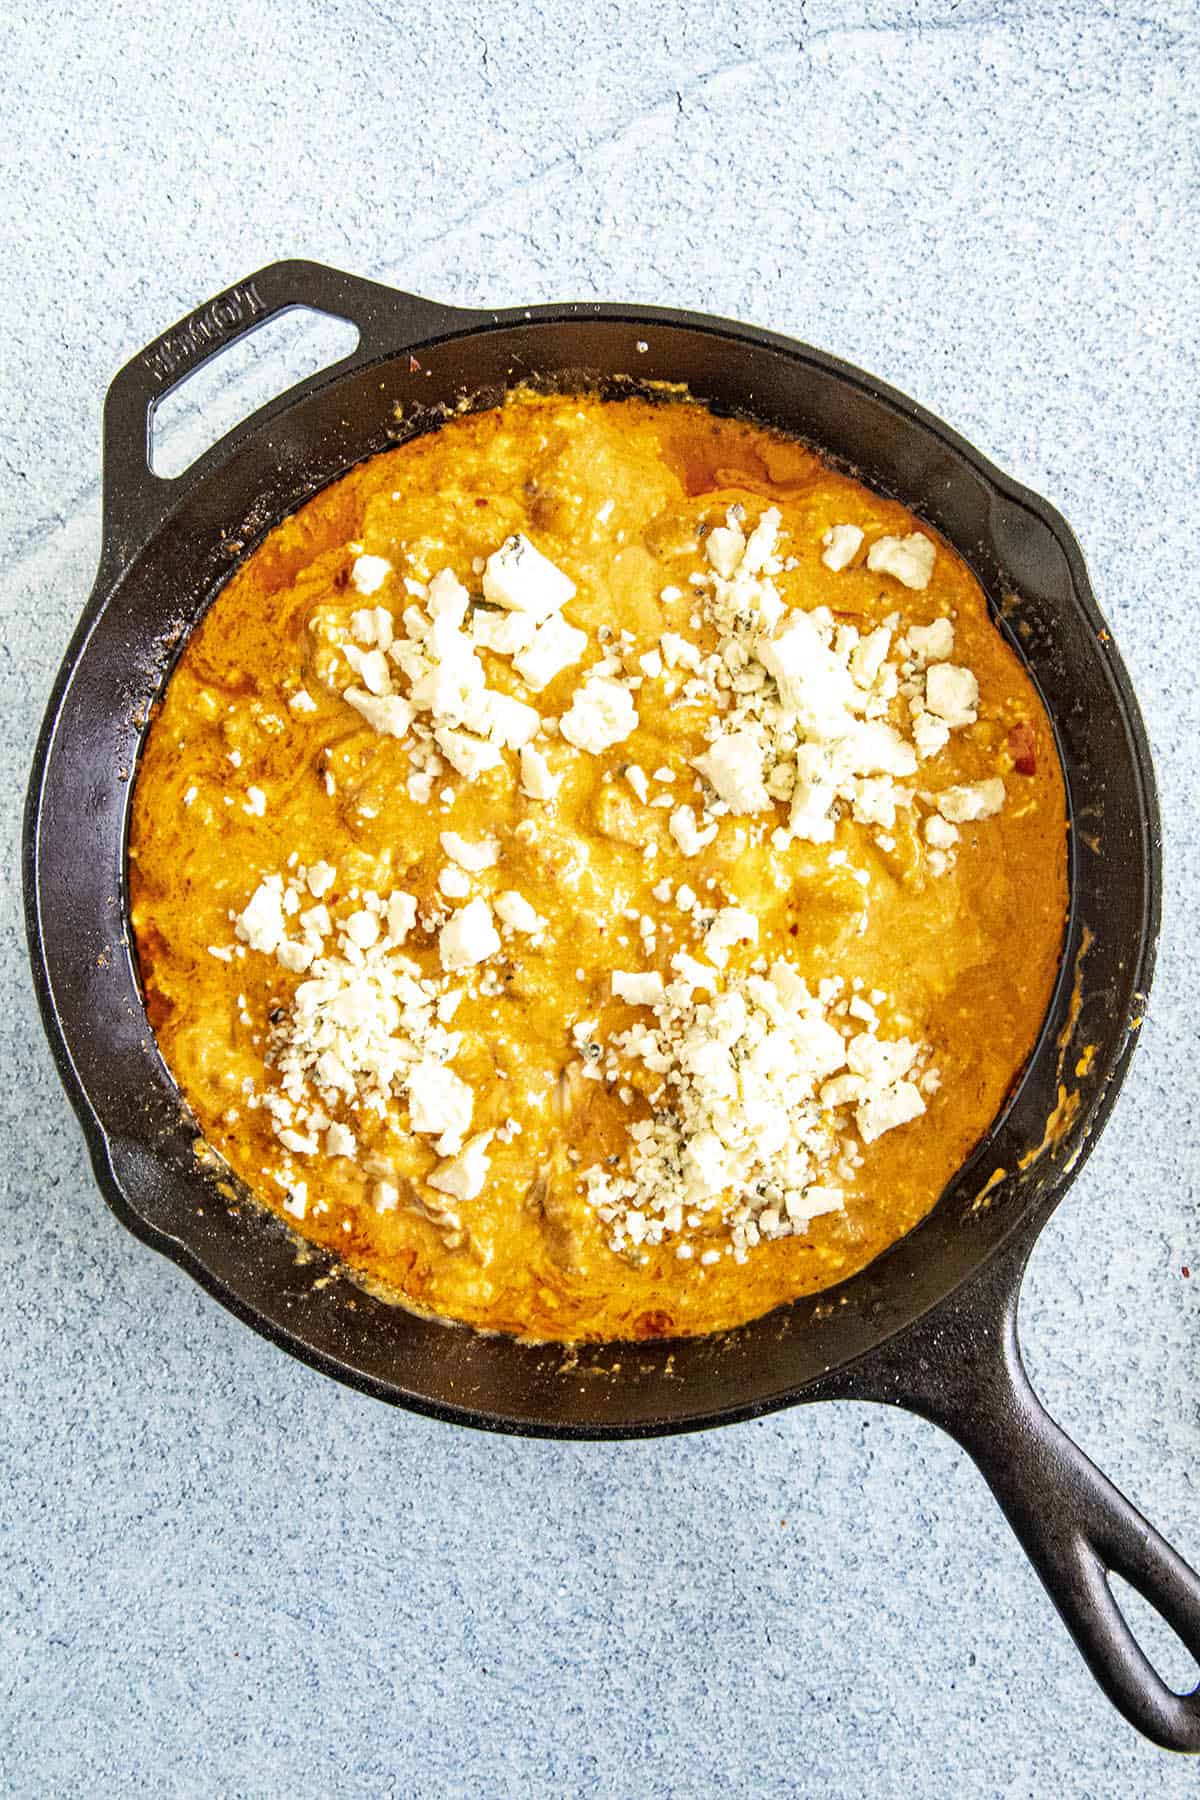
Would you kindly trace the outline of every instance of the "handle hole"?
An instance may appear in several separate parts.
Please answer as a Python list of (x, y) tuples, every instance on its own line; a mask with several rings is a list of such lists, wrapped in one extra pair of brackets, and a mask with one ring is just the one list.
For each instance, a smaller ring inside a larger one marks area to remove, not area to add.
[(1114, 1600), (1142, 1650), (1171, 1691), (1180, 1696), (1190, 1695), (1200, 1683), (1200, 1665), (1174, 1629), (1151, 1602), (1136, 1588), (1115, 1572), (1109, 1571), (1106, 1578)]
[(310, 375), (351, 354), (360, 339), (357, 328), (347, 320), (310, 308), (296, 308), (267, 320), (262, 326), (214, 356), (175, 387), (154, 410), (150, 443), (150, 466), (156, 477), (176, 478), (243, 418)]

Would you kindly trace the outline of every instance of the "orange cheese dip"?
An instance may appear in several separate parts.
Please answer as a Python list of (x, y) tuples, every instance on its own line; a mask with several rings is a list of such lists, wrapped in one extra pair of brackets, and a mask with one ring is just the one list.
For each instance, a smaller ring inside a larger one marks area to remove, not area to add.
[(964, 561), (928, 527), (784, 436), (687, 401), (518, 395), (363, 463), (274, 531), (225, 586), (185, 649), (149, 733), (134, 795), (129, 865), (134, 930), (150, 1022), (203, 1138), (258, 1199), (388, 1297), (445, 1318), (542, 1340), (690, 1335), (735, 1325), (856, 1271), (923, 1218), (996, 1115), (1034, 1045), (1058, 969), (1067, 900), (1065, 793), (1051, 730), (1038, 696)]

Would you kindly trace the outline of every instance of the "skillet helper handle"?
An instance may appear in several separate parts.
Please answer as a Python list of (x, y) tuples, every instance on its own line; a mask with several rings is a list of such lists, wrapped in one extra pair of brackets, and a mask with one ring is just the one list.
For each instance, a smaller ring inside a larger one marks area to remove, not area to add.
[(980, 1283), (891, 1343), (866, 1377), (850, 1374), (840, 1387), (846, 1397), (883, 1400), (925, 1416), (951, 1434), (975, 1461), (1104, 1692), (1130, 1723), (1160, 1746), (1200, 1754), (1200, 1684), (1188, 1694), (1176, 1694), (1161, 1678), (1137, 1642), (1108, 1584), (1110, 1572), (1129, 1582), (1170, 1626), (1193, 1657), (1200, 1662), (1200, 1577), (1047, 1414), (1030, 1383), (1021, 1357), (1017, 1329), (1018, 1290), (1033, 1239), (1031, 1235), (999, 1254)]
[(313, 262), (296, 259), (271, 264), (203, 303), (124, 365), (109, 387), (104, 410), (103, 515), (105, 552), (123, 564), (161, 523), (192, 471), (170, 479), (155, 474), (150, 461), (154, 411), (175, 387), (213, 358), (272, 319), (296, 308), (308, 308), (347, 320), (358, 328), (359, 342), (350, 355), (321, 372), (327, 378), (421, 342), (475, 315)]

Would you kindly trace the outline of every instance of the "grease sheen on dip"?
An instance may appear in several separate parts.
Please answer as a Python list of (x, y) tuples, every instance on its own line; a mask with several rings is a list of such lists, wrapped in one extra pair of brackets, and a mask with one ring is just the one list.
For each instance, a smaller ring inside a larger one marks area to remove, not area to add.
[[(920, 1221), (995, 1116), (1035, 1042), (1058, 968), (1066, 906), (1066, 801), (1051, 731), (1031, 680), (989, 619), (982, 590), (959, 557), (916, 519), (781, 436), (686, 402), (519, 395), (362, 464), (273, 532), (229, 582), (186, 647), (149, 734), (135, 792), (130, 857), (133, 924), (149, 1014), (164, 1056), (207, 1141), (258, 1198), (385, 1293), (427, 1312), (517, 1334), (564, 1340), (703, 1332), (737, 1323), (847, 1276)], [(496, 553), (517, 533), (535, 546), (553, 642), (578, 654), (538, 688), (555, 661), (476, 646), (504, 743), (451, 726), (449, 761), (433, 736), (446, 683), (414, 676), (439, 598), (467, 589), (461, 630), (490, 640), (511, 621)], [(855, 795), (792, 802), (807, 733), (777, 729), (788, 677), (771, 645), (792, 630), (799, 689), (823, 656), (830, 664), (821, 704), (854, 669), (862, 717), (922, 750), (909, 774), (855, 776)], [(421, 1079), (368, 1095), (335, 1059), (305, 1087), (297, 1059), (357, 982), (401, 964), (425, 1031)], [(778, 1094), (802, 1094), (790, 1056), (819, 1041), (828, 1063), (796, 1105), (804, 1129), (760, 1171), (739, 1224), (712, 1185), (737, 1154), (683, 1113), (730, 1073), (705, 1050), (705, 1034), (724, 1044), (746, 1113), (769, 1144)], [(759, 801), (727, 741), (745, 708), (744, 752), (766, 734), (774, 746)], [(773, 1170), (812, 1161), (809, 1199), (772, 1189)], [(686, 1038), (700, 1075), (681, 1087), (660, 1053)], [(664, 1195), (659, 1174), (681, 1147), (693, 1188)], [(912, 561), (912, 533), (937, 550), (923, 586)], [(838, 1071), (835, 1033), (858, 1046)]]

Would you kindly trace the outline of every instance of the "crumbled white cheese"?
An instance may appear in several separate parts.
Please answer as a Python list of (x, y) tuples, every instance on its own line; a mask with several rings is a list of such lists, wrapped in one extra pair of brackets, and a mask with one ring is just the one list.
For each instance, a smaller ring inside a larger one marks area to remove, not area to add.
[[(428, 733), (419, 715), (431, 716), (434, 740), (456, 773), (471, 781), (501, 763), (503, 749), (520, 749), (534, 737), (542, 724), (536, 708), (488, 686), (476, 643), (513, 650), (525, 645), (537, 629), (537, 616), (525, 615), (506, 641), (479, 616), (470, 632), (464, 629), (471, 596), (450, 568), (442, 568), (426, 584), (405, 577), (406, 588), (426, 604), (404, 608), (402, 636), (397, 636), (391, 614), (382, 606), (352, 614), (352, 629), (359, 643), (339, 640), (338, 647), (363, 686), (348, 688), (344, 697), (376, 731), (400, 737), (415, 728), (419, 740)], [(433, 792), (432, 771), (417, 764), (406, 779), (409, 791), (418, 804), (427, 804)], [(410, 681), (407, 697), (394, 694), (392, 686), (392, 664)]]
[(444, 568), (433, 576), (428, 585), (427, 596), (427, 609), (433, 621), (442, 621), (446, 628), (457, 631), (463, 625), (470, 602), (469, 592), (449, 568)]
[(390, 646), (395, 632), (391, 613), (383, 605), (372, 608), (360, 609), (352, 614), (350, 623), (351, 631), (358, 644), (368, 648), (375, 646), (385, 652)]
[(738, 942), (757, 943), (759, 926), (757, 916), (742, 907), (731, 905), (719, 910), (706, 930), (704, 942), (705, 953), (718, 968), (724, 968), (728, 960), (728, 950)]
[(762, 750), (760, 740), (750, 730), (719, 737), (709, 751), (694, 760), (694, 765), (708, 780), (732, 813), (746, 815), (771, 809), (772, 801), (762, 780)]
[(874, 686), (886, 659), (891, 645), (892, 632), (888, 626), (884, 625), (862, 637), (850, 654), (850, 666), (852, 677), (859, 687), (869, 690)]
[(859, 1032), (846, 1045), (846, 1063), (850, 1070), (876, 1087), (888, 1087), (908, 1074), (917, 1058), (919, 1046), (906, 1038), (884, 1042), (869, 1032)]
[(449, 619), (435, 622), (416, 657), (409, 656), (409, 672), (414, 675), (409, 697), (415, 711), (429, 711), (437, 720), (453, 727), (465, 725), (479, 730), (486, 686), (484, 670), (470, 641)]
[(532, 640), (537, 630), (537, 621), (525, 614), (502, 611), (495, 612), (480, 608), (472, 614), (472, 638), (477, 646), (490, 650), (497, 654), (510, 657), (527, 646)]
[(554, 613), (539, 626), (529, 644), (513, 656), (513, 667), (531, 689), (539, 693), (565, 669), (580, 660), (587, 646), (587, 634), (565, 622), (560, 614)]
[(346, 920), (344, 928), (347, 936), (356, 947), (362, 950), (368, 949), (378, 941), (380, 933), (380, 925), (377, 916), (369, 910), (361, 909), (351, 914)]
[(260, 883), (245, 908), (235, 921), (235, 933), (248, 944), (250, 948), (268, 955), (273, 954), (285, 934), (285, 920), (283, 910), (283, 885), (280, 876), (269, 876)]
[(611, 990), (614, 996), (635, 1005), (654, 1005), (662, 1000), (664, 993), (663, 977), (657, 973), (622, 972), (614, 971), (611, 977)]
[(412, 1130), (418, 1134), (434, 1136), (437, 1140), (435, 1147), (440, 1156), (454, 1156), (459, 1152), (472, 1119), (474, 1099), (471, 1087), (445, 1065), (430, 1059), (423, 1059), (408, 1072), (406, 1084)]
[(502, 923), (522, 934), (535, 935), (544, 930), (547, 922), (523, 896), (512, 889), (497, 894), (494, 904), (495, 913)]
[(309, 714), (317, 712), (317, 703), (306, 689), (302, 688), (291, 696), (288, 702), (289, 708), (297, 714)]
[(560, 719), (561, 734), (572, 746), (596, 755), (622, 741), (636, 730), (640, 720), (628, 688), (604, 676), (590, 675), (574, 695), (568, 712)]
[(276, 954), (277, 960), (282, 967), (293, 973), (304, 973), (313, 961), (315, 951), (312, 946), (289, 941), (279, 944)]
[[(837, 826), (832, 812), (837, 796), (837, 789), (833, 781), (806, 777), (800, 773), (801, 763), (797, 758), (797, 777), (792, 792), (788, 828), (791, 837), (815, 843), (832, 842)], [(814, 777), (827, 772), (822, 765), (814, 769)]]
[(911, 1121), (926, 1111), (925, 1103), (919, 1090), (912, 1082), (901, 1080), (877, 1096), (863, 1100), (856, 1109), (855, 1116), (863, 1142), (869, 1144), (881, 1135)]
[(681, 667), (695, 672), (701, 667), (702, 655), (699, 647), (676, 633), (664, 632), (660, 638), (660, 646), (664, 660), (669, 667)]
[(924, 825), (924, 836), (927, 842), (936, 849), (945, 850), (950, 848), (959, 841), (960, 834), (956, 826), (937, 813), (927, 818)]
[(378, 695), (349, 687), (342, 696), (377, 733), (402, 739), (409, 731), (413, 718), (413, 709), (407, 700), (393, 694)]
[[(362, 904), (344, 921), (336, 950), (321, 941), (334, 929), (327, 909), (320, 904), (299, 916), (304, 941), (280, 940), (275, 955), (286, 965), (297, 950), (310, 956), (309, 969), (290, 999), (272, 1012), (267, 1064), (276, 1070), (280, 1084), (262, 1096), (281, 1142), (296, 1154), (318, 1153), (317, 1132), (326, 1131), (325, 1155), (354, 1155), (357, 1143), (353, 1133), (328, 1117), (339, 1102), (385, 1114), (390, 1099), (408, 1097), (415, 1129), (439, 1136), (439, 1155), (457, 1152), (470, 1121), (469, 1089), (446, 1065), (458, 1051), (460, 1039), (443, 1027), (443, 1002), (450, 998), (399, 950), (398, 943), (411, 927), (415, 906), (411, 896), (394, 893), (386, 900), (370, 891), (360, 894)], [(285, 920), (294, 910), (298, 888), (275, 876), (263, 882), (269, 896), (283, 894), (280, 910)], [(380, 924), (386, 916), (389, 935), (381, 937)], [(308, 1132), (297, 1129), (303, 1115)], [(271, 930), (257, 941), (270, 943)]]
[(993, 777), (969, 785), (951, 786), (937, 796), (937, 807), (943, 818), (953, 823), (964, 823), (993, 817), (1003, 809), (1007, 797), (1003, 778)]
[(927, 626), (914, 625), (909, 627), (906, 634), (906, 641), (912, 655), (922, 662), (929, 663), (948, 660), (954, 649), (954, 630), (951, 620), (943, 617), (933, 621)]
[(880, 826), (888, 830), (895, 824), (896, 806), (899, 791), (891, 777), (862, 777), (853, 779), (848, 785), (851, 802), (852, 817), (859, 823)]
[(561, 780), (553, 775), (543, 754), (530, 744), (520, 750), (520, 773), (522, 790), (528, 797), (540, 801), (554, 800)]
[(247, 788), (243, 810), (253, 816), (264, 817), (266, 809), (266, 794), (260, 787), (252, 785)]
[(864, 536), (860, 528), (852, 524), (838, 524), (827, 529), (822, 538), (823, 550), (821, 558), (822, 563), (834, 572), (839, 572), (848, 567), (860, 549)]
[(321, 900), (333, 885), (336, 880), (336, 868), (322, 860), (308, 867), (307, 876), (307, 887), (314, 899)]
[(298, 922), (308, 941), (312, 942), (319, 948), (323, 939), (331, 934), (333, 927), (329, 909), (321, 902), (315, 906), (300, 912)]
[(776, 555), (781, 515), (778, 508), (766, 508), (762, 513), (746, 543), (739, 567), (739, 572), (744, 575), (755, 576), (765, 572), (778, 572), (779, 565)]
[(727, 579), (732, 576), (740, 563), (746, 547), (746, 540), (739, 523), (732, 516), (726, 525), (713, 527), (705, 541), (705, 550), (709, 562), (719, 575)]
[[(779, 566), (773, 552), (778, 523), (764, 513), (762, 575), (752, 575), (749, 544), (729, 578), (716, 573), (701, 581), (706, 620), (719, 634), (716, 652), (703, 660), (684, 690), (684, 702), (710, 704), (709, 748), (696, 764), (714, 783), (720, 804), (709, 801), (701, 825), (708, 825), (719, 811), (772, 810), (777, 802), (791, 802), (788, 824), (773, 831), (772, 842), (781, 851), (795, 838), (829, 842), (845, 809), (873, 822), (894, 821), (894, 807), (908, 802), (908, 790), (888, 788), (917, 772), (917, 753), (936, 755), (946, 723), (930, 714), (914, 690), (904, 696), (912, 740), (905, 739), (889, 715), (900, 694), (900, 663), (889, 660), (899, 620), (895, 615), (865, 633), (820, 606), (809, 612), (786, 608), (768, 574)], [(731, 515), (730, 528), (742, 529), (740, 515)]]
[(694, 807), (684, 804), (670, 814), (669, 828), (682, 855), (689, 857), (695, 856), (715, 838), (718, 829), (716, 821), (700, 829)]
[(686, 952), (675, 952), (671, 959), (672, 970), (680, 977), (685, 988), (702, 990), (714, 994), (718, 991), (719, 979), (717, 971), (710, 966), (701, 962)]
[(357, 557), (351, 571), (351, 579), (354, 586), (359, 593), (366, 596), (372, 595), (379, 591), (388, 576), (392, 571), (392, 564), (385, 558), (374, 555), (365, 554)]
[(852, 710), (858, 703), (857, 689), (848, 667), (825, 640), (819, 621), (811, 614), (792, 612), (779, 636), (760, 638), (754, 648), (759, 659), (776, 681), (783, 705), (795, 715), (803, 733), (822, 742), (845, 735), (853, 726)]
[(949, 742), (950, 728), (945, 722), (922, 710), (912, 713), (912, 730), (913, 740), (918, 753), (923, 760), (927, 760), (939, 754)]
[(357, 1152), (357, 1142), (352, 1132), (341, 1123), (331, 1122), (325, 1132), (325, 1152), (327, 1156), (354, 1158)]
[(417, 903), (414, 895), (396, 889), (389, 897), (386, 908), (386, 915), (390, 940), (397, 946), (403, 945), (416, 923), (417, 915)]
[(481, 713), (481, 726), (489, 740), (495, 746), (519, 749), (535, 737), (541, 725), (540, 715), (535, 708), (513, 697), (489, 690), (483, 698)]
[(342, 642), (342, 653), (350, 667), (362, 682), (370, 694), (377, 696), (390, 694), (392, 690), (391, 674), (387, 657), (378, 649), (363, 650), (350, 643)]
[[(681, 973), (652, 1004), (654, 1027), (640, 1023), (613, 1039), (612, 1049), (659, 1077), (669, 1100), (629, 1128), (631, 1147), (624, 1170), (600, 1164), (583, 1171), (584, 1192), (610, 1230), (613, 1249), (659, 1244), (693, 1222), (711, 1235), (713, 1209), (737, 1260), (761, 1240), (804, 1232), (812, 1218), (843, 1205), (843, 1191), (822, 1177), (854, 1148), (847, 1120), (831, 1130), (827, 1110), (854, 1105), (860, 1137), (896, 1127), (924, 1107), (918, 1091), (915, 1109), (905, 1073), (914, 1068), (918, 1051), (905, 1040), (890, 1044), (861, 1032), (848, 1043), (827, 1014), (842, 984), (831, 981), (827, 999), (813, 994), (795, 970), (781, 962), (721, 987), (710, 970), (703, 989), (689, 978), (691, 960), (677, 954), (671, 965)], [(834, 1098), (832, 1080), (845, 1070), (850, 1053), (874, 1074), (848, 1073), (846, 1091)], [(721, 1255), (714, 1246), (701, 1254), (701, 1265)]]
[(494, 925), (490, 905), (481, 898), (476, 898), (452, 917), (441, 929), (438, 940), (440, 961), (444, 970), (453, 971), (479, 964), (500, 949), (500, 939)]
[(448, 831), (440, 833), (440, 844), (446, 855), (463, 869), (471, 873), (479, 873), (495, 865), (500, 856), (500, 843), (496, 838), (486, 837), (475, 843), (469, 842), (456, 832)]
[(941, 661), (929, 669), (926, 676), (925, 701), (928, 711), (939, 717), (951, 728), (966, 726), (976, 722), (979, 693), (978, 681), (971, 670)]
[[(787, 829), (738, 825), (730, 841), (784, 848), (793, 836), (828, 842), (848, 812), (884, 844), (900, 807), (938, 806), (921, 824), (928, 861), (953, 859), (954, 817), (988, 817), (1005, 802), (1002, 781), (920, 796), (901, 784), (944, 745), (950, 728), (975, 719), (979, 684), (954, 664), (951, 621), (904, 630), (898, 613), (869, 630), (825, 609), (789, 610), (771, 578), (779, 572), (779, 512), (766, 508), (754, 528), (737, 507), (703, 538), (707, 567), (691, 576), (692, 631), (705, 630), (710, 650), (666, 631), (658, 649), (639, 653), (634, 632), (601, 627), (601, 653), (558, 720), (489, 687), (481, 651), (504, 657), (536, 693), (586, 653), (588, 638), (560, 615), (575, 585), (525, 537), (512, 537), (476, 569), (493, 612), (477, 605), (450, 569), (404, 584), (415, 600), (399, 622), (384, 605), (357, 610), (334, 644), (358, 680), (343, 696), (382, 735), (412, 736), (407, 790), (426, 805), (446, 776), (436, 750), (468, 781), (517, 752), (523, 793), (552, 800), (562, 780), (532, 740), (539, 731), (576, 751), (600, 755), (639, 727), (635, 690), (668, 670), (666, 697), (709, 714), (694, 803), (674, 806), (635, 763), (622, 771), (643, 802), (667, 808), (672, 841), (690, 857), (715, 840), (720, 814), (788, 816)], [(653, 958), (662, 933), (671, 973), (615, 971), (613, 996), (651, 1011), (596, 1058), (595, 1019), (575, 1028), (587, 1077), (608, 1082), (627, 1105), (646, 1092), (652, 1113), (631, 1118), (628, 1167), (586, 1170), (583, 1181), (617, 1248), (639, 1248), (685, 1230), (728, 1233), (723, 1249), (679, 1243), (706, 1267), (840, 1207), (866, 1142), (917, 1117), (938, 1080), (915, 1043), (881, 1039), (877, 1007), (831, 980), (811, 994), (797, 973), (754, 954), (759, 922), (751, 912), (664, 879), (655, 894), (680, 910), (662, 923), (619, 901), (641, 958)], [(462, 1038), (447, 1028), (462, 994), (495, 997), (505, 990), (495, 967), (452, 992), (444, 975), (431, 979), (402, 948), (418, 921), (413, 895), (360, 893), (342, 870), (353, 910), (335, 923), (320, 901), (336, 874), (322, 865), (262, 883), (237, 921), (237, 936), (300, 978), (294, 998), (274, 1001), (268, 1063), (279, 1071), (277, 1132), (290, 1133), (292, 1155), (359, 1156), (356, 1132), (328, 1117), (336, 1102), (385, 1113), (389, 1100), (407, 1102), (413, 1132), (434, 1138), (442, 1163), (426, 1181), (457, 1200), (477, 1196), (487, 1176), (490, 1131), (464, 1142), (474, 1112), (470, 1087), (449, 1068)], [(512, 889), (450, 909), (435, 899), (420, 921), (446, 974), (470, 970), (548, 927), (525, 896)], [(439, 891), (467, 903), (469, 879), (494, 866), (500, 846), (443, 832)], [(917, 533), (872, 545), (867, 565), (917, 588), (928, 584), (936, 546)], [(836, 526), (823, 539), (826, 567), (846, 568), (864, 543), (859, 527)], [(747, 944), (748, 975), (728, 974), (733, 945)], [(708, 963), (677, 947), (680, 932), (698, 935)], [(293, 925), (303, 883), (319, 902)], [(646, 1074), (621, 1083), (620, 1058), (641, 1064)], [(425, 1199), (430, 1215), (458, 1230), (457, 1216)], [(663, 764), (654, 781), (691, 780)], [(399, 1204), (394, 1179), (377, 1185)], [(537, 821), (520, 826), (536, 843)]]
[(495, 604), (542, 619), (559, 610), (575, 593), (575, 585), (567, 575), (541, 553), (524, 534), (513, 534), (486, 561), (482, 579), (484, 597)]
[(936, 552), (934, 542), (923, 533), (915, 532), (904, 537), (884, 536), (871, 545), (867, 557), (867, 568), (873, 572), (890, 575), (912, 590), (922, 590), (927, 587), (933, 571)]
[(489, 741), (450, 727), (440, 727), (434, 732), (435, 742), (455, 771), (469, 781), (475, 780), (480, 774), (500, 765), (502, 758), (500, 750)]
[(484, 1186), (490, 1164), (485, 1152), (494, 1134), (488, 1131), (477, 1135), (468, 1142), (460, 1155), (449, 1162), (441, 1164), (426, 1178), (430, 1186), (460, 1201), (468, 1201), (478, 1197)]

